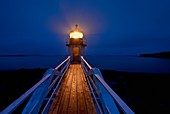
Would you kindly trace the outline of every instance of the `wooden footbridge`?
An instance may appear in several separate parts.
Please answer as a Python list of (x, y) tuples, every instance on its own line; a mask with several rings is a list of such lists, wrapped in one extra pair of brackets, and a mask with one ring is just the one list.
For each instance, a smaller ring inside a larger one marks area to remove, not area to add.
[[(18, 110), (23, 114), (123, 114), (135, 114), (122, 99), (112, 90), (104, 80), (102, 74), (98, 68), (92, 68), (83, 56), (83, 50), (86, 45), (83, 38), (82, 34), (81, 34), (76, 31), (76, 34), (70, 33), (70, 38), (66, 45), (69, 47), (69, 52), (70, 56), (69, 56), (55, 68), (48, 69), (40, 81), (36, 83), (36, 84), (17, 99), (2, 111), (0, 114), (9, 114), (14, 113)], [(77, 25), (76, 28), (77, 31)]]
[(96, 110), (91, 96), (90, 91), (86, 82), (86, 79), (80, 64), (71, 64), (64, 78), (60, 88), (59, 89), (56, 96), (55, 95), (55, 99), (53, 102), (49, 111), (49, 114), (65, 114), (69, 112), (69, 113), (76, 114), (76, 113), (83, 114), (91, 113), (96, 114)]

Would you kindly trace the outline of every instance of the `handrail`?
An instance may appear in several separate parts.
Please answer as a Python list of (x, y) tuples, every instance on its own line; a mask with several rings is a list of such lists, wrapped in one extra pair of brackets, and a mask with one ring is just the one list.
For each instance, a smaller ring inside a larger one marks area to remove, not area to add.
[[(97, 108), (99, 113), (102, 114), (102, 110), (98, 102), (94, 92), (93, 93), (93, 88), (91, 84), (90, 85), (90, 81), (87, 77), (87, 82), (89, 86), (89, 88), (93, 97), (94, 101), (96, 104), (96, 108)], [(84, 63), (82, 63), (82, 67), (84, 71), (85, 70), (84, 67)], [(85, 77), (87, 75), (85, 71)]]
[[(82, 64), (83, 69), (85, 73), (88, 77), (85, 78), (89, 79), (87, 78), (91, 79), (88, 81), (92, 82), (93, 85), (92, 85), (95, 91), (96, 89), (96, 88), (95, 84), (97, 84), (97, 82), (99, 82), (98, 84), (104, 87), (105, 91), (109, 93), (108, 94), (111, 98), (112, 99), (115, 101), (120, 108), (121, 110), (122, 111), (127, 114), (134, 114), (134, 113), (121, 98), (112, 90), (106, 82), (102, 79), (103, 77), (99, 69), (98, 71), (96, 68), (92, 68), (84, 58), (85, 57), (81, 56)], [(106, 108), (108, 112), (109, 110), (109, 109), (106, 105), (105, 109)], [(88, 72), (91, 70), (91, 71), (89, 74)], [(101, 87), (97, 88), (100, 90), (99, 88)], [(94, 84), (93, 81), (95, 82)], [(91, 86), (90, 84), (89, 86)]]
[(58, 65), (55, 69), (56, 70), (62, 66), (69, 58), (70, 60), (70, 56), (68, 56), (67, 59), (65, 59), (62, 63)]
[[(56, 91), (58, 88), (67, 70), (70, 64), (71, 63), (67, 63), (66, 65), (67, 66), (63, 68), (66, 68), (65, 72), (63, 73), (58, 83), (52, 93), (45, 106), (41, 113), (41, 114), (45, 114), (48, 110), (49, 106), (48, 108), (50, 102), (54, 96), (56, 92)], [(68, 59), (67, 58), (67, 60), (68, 60)]]
[(89, 69), (93, 69), (92, 68), (84, 58), (82, 55), (81, 58), (86, 65), (87, 65)]
[(54, 69), (51, 69), (47, 70), (42, 79), (27, 91), (23, 94), (21, 96), (8, 106), (2, 111), (0, 113), (1, 114), (1, 113), (4, 114), (12, 113), (15, 109), (25, 101), (37, 88), (41, 86), (39, 85), (41, 85), (46, 81), (50, 78), (49, 77), (53, 76), (54, 75), (54, 71), (59, 69), (64, 63), (70, 59), (70, 56), (68, 56), (67, 59), (66, 59)]
[(101, 81), (100, 82), (105, 88), (108, 92), (114, 99), (117, 103), (122, 109), (126, 114), (134, 114), (134, 113), (126, 104), (117, 94), (113, 91), (103, 79), (99, 76), (95, 74), (93, 75), (99, 80), (97, 81)]

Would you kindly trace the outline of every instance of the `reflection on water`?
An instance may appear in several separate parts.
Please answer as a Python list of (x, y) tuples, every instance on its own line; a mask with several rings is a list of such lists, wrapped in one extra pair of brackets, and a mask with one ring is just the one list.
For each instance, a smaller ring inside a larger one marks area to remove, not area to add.
[[(85, 56), (85, 59), (88, 61), (91, 66), (96, 67), (102, 69), (108, 69), (121, 71), (136, 72), (156, 73), (170, 73), (170, 59), (149, 58), (144, 57), (126, 56), (119, 55), (103, 56), (99, 55), (101, 56)], [(54, 68), (65, 59), (68, 57), (65, 55), (61, 55), (59, 56), (11, 56), (7, 57), (3, 56), (0, 57), (0, 70), (7, 70), (25, 68), (30, 68), (28, 69), (35, 68)]]

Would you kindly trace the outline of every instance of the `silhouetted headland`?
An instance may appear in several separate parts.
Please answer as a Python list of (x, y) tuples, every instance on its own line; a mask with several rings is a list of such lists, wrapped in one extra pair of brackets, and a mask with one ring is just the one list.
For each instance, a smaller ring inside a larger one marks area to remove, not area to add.
[(150, 57), (163, 58), (170, 58), (170, 52), (159, 52), (161, 53), (157, 53), (145, 54), (140, 54), (139, 57)]

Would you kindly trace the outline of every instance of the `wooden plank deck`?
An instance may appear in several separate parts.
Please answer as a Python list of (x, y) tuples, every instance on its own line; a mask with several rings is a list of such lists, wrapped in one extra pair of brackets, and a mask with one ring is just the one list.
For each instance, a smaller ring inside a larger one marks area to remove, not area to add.
[(90, 92), (82, 69), (81, 64), (71, 64), (60, 87), (52, 104), (49, 111), (49, 114), (97, 114), (92, 98)]

